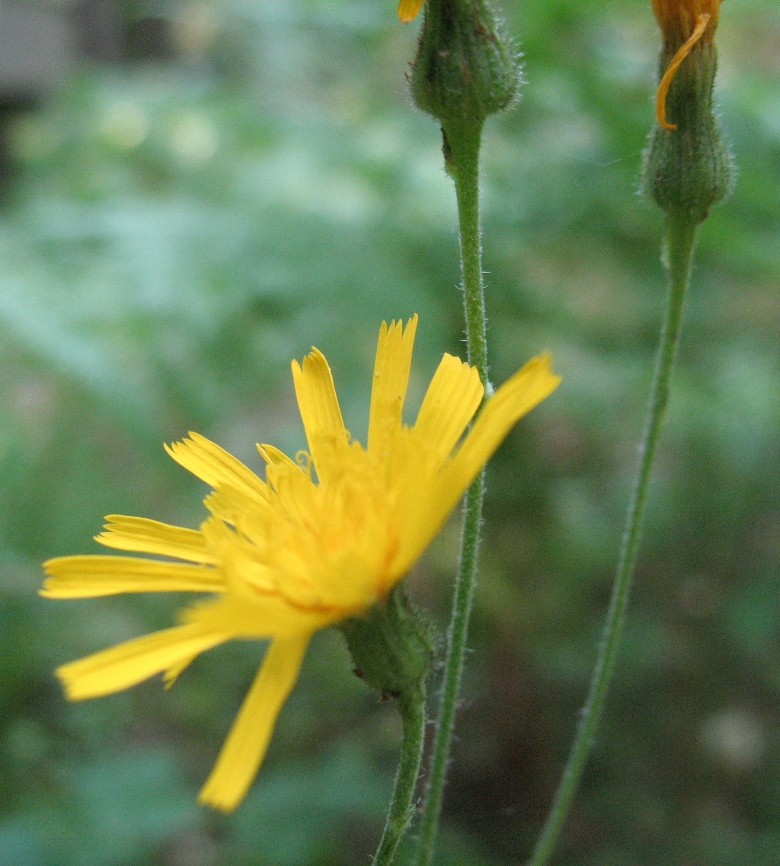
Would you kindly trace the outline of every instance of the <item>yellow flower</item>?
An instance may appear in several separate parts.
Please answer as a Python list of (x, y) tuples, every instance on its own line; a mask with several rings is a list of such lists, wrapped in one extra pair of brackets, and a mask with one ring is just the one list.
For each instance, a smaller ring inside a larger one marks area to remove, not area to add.
[(417, 322), (415, 315), (404, 329), (400, 320), (380, 329), (371, 397), (367, 448), (352, 439), (344, 426), (329, 366), (316, 348), (291, 370), (309, 448), (296, 463), (271, 445), (257, 446), (266, 464), (266, 481), (218, 446), (196, 433), (166, 449), (173, 459), (214, 488), (204, 501), (210, 515), (197, 531), (136, 517), (112, 516), (97, 541), (114, 549), (171, 558), (177, 561), (118, 556), (71, 556), (48, 560), (43, 595), (58, 598), (79, 598), (145, 591), (214, 593), (216, 597), (197, 602), (181, 611), (180, 625), (124, 643), (62, 666), (57, 672), (70, 699), (77, 700), (118, 692), (161, 672), (169, 685), (199, 653), (236, 637), (270, 640), (264, 660), (199, 799), (217, 809), (232, 810), (243, 799), (265, 755), (278, 714), (297, 678), (307, 645), (315, 631), (380, 604), (432, 540), (463, 493), (516, 421), (552, 392), (559, 383), (546, 356), (535, 357), (488, 399), (466, 437), (459, 441), (481, 403), (484, 391), (475, 368), (445, 354), (428, 388), (414, 427), (401, 422)]
[(669, 130), (676, 130), (677, 126), (667, 121), (666, 113), (666, 99), (673, 79), (685, 59), (697, 45), (712, 44), (717, 26), (721, 0), (651, 0), (654, 12), (664, 37), (664, 55), (671, 58), (660, 81), (656, 96), (656, 114), (660, 127)]
[(399, 3), (397, 13), (402, 23), (409, 23), (418, 15), (424, 4), (425, 0), (399, 0)]

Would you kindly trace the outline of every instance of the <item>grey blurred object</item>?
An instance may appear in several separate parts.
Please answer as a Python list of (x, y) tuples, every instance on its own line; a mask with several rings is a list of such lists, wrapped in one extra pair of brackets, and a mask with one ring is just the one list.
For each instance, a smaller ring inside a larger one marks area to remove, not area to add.
[(67, 3), (41, 0), (0, 0), (0, 97), (4, 103), (23, 102), (33, 99), (51, 89), (62, 75), (74, 65), (77, 47), (71, 20), (71, 8)]
[(164, 54), (159, 45), (167, 46), (167, 34), (156, 18), (151, 21), (143, 18), (128, 29), (122, 18), (120, 7), (116, 0), (0, 0), (0, 196), (6, 188), (11, 170), (6, 134), (14, 114), (32, 109), (84, 60), (114, 63), (127, 59), (128, 48), (133, 49), (139, 42), (148, 54)]

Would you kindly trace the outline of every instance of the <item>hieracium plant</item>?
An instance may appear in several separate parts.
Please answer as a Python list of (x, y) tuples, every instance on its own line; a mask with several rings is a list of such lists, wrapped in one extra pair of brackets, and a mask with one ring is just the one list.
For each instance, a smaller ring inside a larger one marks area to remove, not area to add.
[[(204, 501), (206, 517), (198, 528), (183, 528), (140, 517), (110, 516), (98, 543), (128, 555), (67, 556), (47, 561), (43, 595), (54, 598), (82, 598), (141, 592), (189, 592), (197, 595), (172, 627), (61, 665), (57, 672), (70, 699), (79, 700), (117, 692), (158, 674), (170, 686), (199, 654), (234, 638), (255, 638), (268, 643), (261, 667), (198, 799), (225, 812), (238, 806), (259, 771), (280, 712), (295, 683), (312, 634), (331, 625), (341, 629), (360, 675), (383, 695), (396, 700), (404, 724), (401, 757), (385, 829), (373, 863), (385, 866), (395, 860), (399, 843), (412, 819), (427, 716), (426, 689), (433, 654), (427, 621), (404, 594), (403, 579), (465, 494), (460, 558), (446, 643), (442, 691), (434, 708), (435, 734), (412, 856), (419, 866), (432, 861), (466, 644), (480, 538), (485, 464), (515, 423), (560, 384), (546, 355), (535, 357), (495, 391), (489, 380), (479, 204), (479, 158), (484, 122), (516, 101), (520, 84), (518, 56), (488, 0), (428, 0), (409, 79), (412, 98), (441, 126), (444, 166), (455, 184), (468, 360), (445, 355), (433, 376), (413, 425), (402, 421), (418, 317), (380, 326), (365, 445), (353, 439), (345, 427), (328, 362), (317, 349), (292, 366), (293, 382), (309, 450), (292, 459), (268, 443), (257, 447), (266, 467), (262, 478), (218, 445), (195, 433), (166, 448), (173, 459), (213, 488)], [(664, 416), (697, 227), (731, 186), (731, 159), (713, 115), (712, 93), (716, 63), (714, 37), (720, 0), (652, 0), (664, 36), (656, 124), (645, 159), (644, 188), (666, 214), (665, 256), (670, 286), (636, 485), (630, 506), (608, 619), (590, 692), (572, 754), (532, 861), (537, 866), (549, 860), (578, 784), (604, 700), (625, 615), (653, 457)], [(397, 14), (406, 23), (419, 14), (424, 0), (401, 0)]]

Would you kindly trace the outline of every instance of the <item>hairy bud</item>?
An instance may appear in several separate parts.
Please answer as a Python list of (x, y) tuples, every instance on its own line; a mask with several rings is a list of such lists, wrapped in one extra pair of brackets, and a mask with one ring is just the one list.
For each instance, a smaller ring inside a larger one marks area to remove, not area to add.
[(428, 0), (416, 55), (410, 75), (411, 92), (416, 105), (439, 119), (445, 128), (450, 124), (482, 124), (486, 117), (507, 107), (517, 95), (520, 81), (519, 65), (506, 34), (485, 0)]
[(729, 148), (724, 141), (713, 110), (713, 93), (717, 62), (717, 55), (714, 38), (720, 0), (651, 0), (665, 40), (660, 61), (660, 80), (656, 102), (657, 123), (651, 134), (649, 146), (645, 154), (644, 190), (664, 211), (699, 223), (707, 217), (711, 208), (728, 194), (733, 184), (733, 159)]

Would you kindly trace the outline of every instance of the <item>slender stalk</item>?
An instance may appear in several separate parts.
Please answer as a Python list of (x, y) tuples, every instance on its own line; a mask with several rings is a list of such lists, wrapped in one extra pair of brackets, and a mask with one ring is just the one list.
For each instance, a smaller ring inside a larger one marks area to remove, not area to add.
[(661, 332), (643, 437), (640, 445), (638, 470), (627, 513), (618, 562), (608, 613), (587, 698), (583, 708), (572, 748), (551, 808), (528, 866), (544, 866), (549, 860), (559, 839), (573, 799), (576, 794), (602, 712), (624, 626), (654, 457), (665, 418), (671, 379), (681, 329), (685, 298), (688, 287), (697, 226), (695, 222), (680, 216), (668, 216), (666, 226), (666, 265), (670, 276), (664, 320)]
[(463, 285), (468, 357), (469, 363), (476, 367), (484, 386), (488, 387), (487, 334), (482, 265), (481, 232), (479, 201), (479, 155), (482, 125), (475, 129), (470, 126), (463, 130), (457, 128), (448, 130), (447, 141), (451, 158), (450, 168), (455, 184), (459, 223), (460, 250)]
[(415, 808), (413, 800), (421, 761), (425, 730), (425, 694), (423, 689), (410, 696), (401, 695), (398, 700), (403, 726), (402, 750), (391, 802), (383, 834), (374, 859), (375, 866), (390, 866), (393, 862), (398, 845), (405, 832), (414, 813)]
[[(460, 558), (447, 637), (447, 648), (444, 667), (444, 679), (426, 797), (419, 833), (417, 866), (429, 866), (433, 856), (442, 803), (443, 792), (465, 655), (468, 627), (472, 607), (484, 494), (484, 472), (480, 474), (467, 491), (463, 515)], [(482, 124), (460, 135), (460, 130), (446, 130), (445, 149), (449, 148), (448, 167), (455, 181), (459, 220), (460, 245), (468, 353), (469, 362), (477, 368), (482, 381), (488, 389), (486, 324), (481, 259), (481, 237), (479, 207), (479, 152)]]

